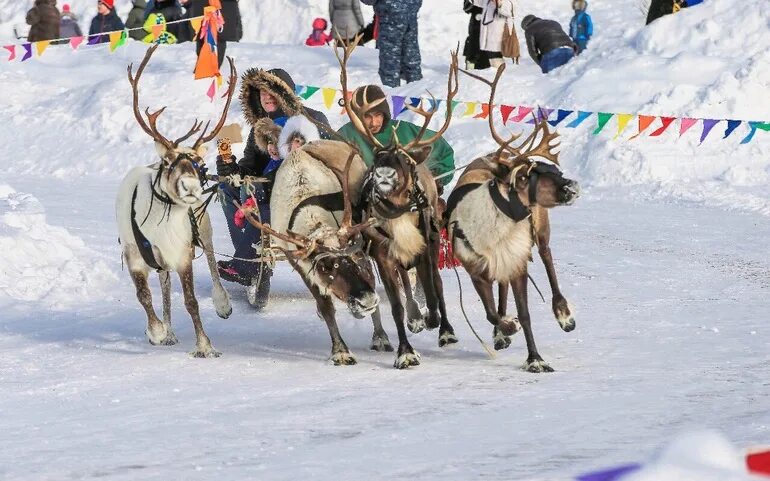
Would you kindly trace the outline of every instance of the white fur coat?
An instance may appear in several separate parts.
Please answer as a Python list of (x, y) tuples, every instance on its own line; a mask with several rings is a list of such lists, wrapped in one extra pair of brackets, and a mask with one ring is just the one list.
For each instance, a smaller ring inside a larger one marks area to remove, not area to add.
[(502, 37), (506, 23), (511, 33), (514, 28), (514, 16), (515, 6), (513, 0), (500, 0), (500, 7), (496, 7), (496, 0), (482, 0), (484, 8), (481, 20), (480, 43), (480, 49), (485, 51), (496, 52), (501, 52), (502, 48)]
[(320, 140), (320, 135), (318, 129), (313, 122), (309, 120), (303, 115), (298, 115), (288, 119), (281, 131), (278, 142), (280, 155), (282, 159), (286, 159), (290, 153), (291, 141), (295, 134), (301, 135), (304, 139), (305, 143)]

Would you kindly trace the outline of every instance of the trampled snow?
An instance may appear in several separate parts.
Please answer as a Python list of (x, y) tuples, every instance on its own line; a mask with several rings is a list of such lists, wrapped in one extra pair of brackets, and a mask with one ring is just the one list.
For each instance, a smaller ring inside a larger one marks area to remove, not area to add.
[[(241, 287), (227, 285), (234, 301), (234, 315), (226, 322), (215, 317), (204, 263), (196, 262), (196, 287), (208, 335), (225, 356), (215, 360), (190, 359), (194, 335), (175, 279), (173, 319), (181, 344), (166, 348), (150, 347), (144, 336), (144, 316), (126, 271), (122, 272), (113, 207), (117, 185), (128, 168), (153, 161), (154, 149), (133, 118), (125, 66), (141, 61), (146, 46), (131, 41), (111, 55), (105, 47), (50, 46), (42, 58), (0, 64), (3, 160), (0, 164), (0, 429), (0, 479), (396, 479), (565, 479), (601, 467), (652, 460), (634, 479), (725, 479), (723, 468), (692, 460), (739, 454), (745, 446), (770, 443), (770, 336), (767, 331), (770, 221), (770, 134), (761, 131), (745, 146), (746, 125), (725, 140), (723, 121), (701, 146), (698, 126), (679, 138), (677, 125), (658, 138), (628, 139), (636, 133), (635, 119), (617, 140), (615, 118), (595, 137), (595, 123), (575, 129), (562, 128), (562, 164), (587, 190), (575, 206), (553, 211), (553, 250), (563, 290), (577, 310), (577, 331), (561, 333), (548, 306), (529, 293), (538, 349), (558, 372), (539, 376), (518, 370), (527, 353), (521, 335), (493, 361), (488, 359), (461, 317), (457, 282), (452, 271), (443, 272), (451, 320), (461, 340), (458, 349), (439, 350), (434, 332), (410, 337), (424, 363), (404, 373), (391, 368), (393, 356), (367, 351), (372, 326), (338, 309), (340, 329), (360, 365), (336, 369), (328, 364), (329, 336), (298, 276), (282, 264), (276, 273), (270, 309), (258, 314), (249, 307)], [(770, 4), (765, 0), (711, 0), (645, 28), (638, 0), (595, 1), (590, 6), (597, 32), (587, 53), (547, 77), (527, 58), (508, 68), (499, 95), (500, 103), (593, 111), (764, 121), (770, 120)], [(227, 45), (240, 71), (252, 66), (287, 68), (298, 84), (337, 87), (340, 73), (331, 50), (301, 47), (313, 17), (325, 15), (325, 0), (243, 0), (245, 42)], [(141, 82), (141, 104), (153, 108), (168, 106), (159, 123), (170, 136), (187, 131), (194, 118), (214, 119), (222, 105), (205, 97), (209, 83), (192, 81), (194, 51), (189, 44), (158, 49)], [(425, 80), (390, 91), (400, 95), (445, 97), (448, 50), (464, 40), (468, 17), (447, 0), (425, 0), (420, 23)], [(461, 165), (493, 147), (485, 120), (456, 117), (447, 135)], [(377, 82), (377, 51), (364, 47), (351, 60), (350, 84)], [(476, 329), (491, 343), (491, 330), (468, 277), (461, 271), (463, 301)], [(569, 2), (520, 0), (517, 11), (569, 22)], [(13, 25), (21, 26), (28, 2), (1, 0), (0, 39), (11, 44)], [(699, 435), (655, 461), (656, 451), (680, 432), (704, 426), (719, 430), (729, 442)], [(222, 215), (217, 204), (212, 208), (217, 252), (232, 253)], [(485, 85), (462, 76), (459, 100), (486, 101)], [(326, 112), (334, 126), (344, 122), (337, 106), (327, 112), (319, 93), (308, 104)], [(70, 2), (86, 28), (93, 2)], [(537, 259), (531, 271), (548, 298), (546, 277)], [(384, 323), (393, 343), (397, 337), (386, 306)], [(235, 101), (229, 119), (243, 122)], [(739, 468), (727, 467), (731, 477), (742, 479)], [(122, 14), (129, 2), (117, 0)]]

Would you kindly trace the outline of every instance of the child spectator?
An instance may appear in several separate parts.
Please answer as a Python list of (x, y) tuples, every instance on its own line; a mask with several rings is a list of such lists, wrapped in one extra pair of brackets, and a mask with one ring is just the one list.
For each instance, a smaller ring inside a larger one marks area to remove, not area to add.
[(89, 30), (89, 44), (100, 43), (105, 43), (109, 42), (109, 35), (106, 33), (117, 31), (122, 31), (125, 27), (122, 21), (118, 16), (114, 8), (114, 0), (100, 0), (97, 7), (98, 14), (92, 20)]
[(78, 37), (82, 36), (82, 32), (78, 23), (77, 17), (72, 13), (69, 4), (63, 4), (60, 25), (60, 38), (65, 38)]
[(308, 46), (324, 46), (330, 42), (333, 37), (325, 32), (329, 22), (322, 18), (316, 18), (312, 24), (313, 31), (306, 40), (305, 44)]
[[(172, 44), (178, 43), (177, 42), (176, 36), (171, 33), (167, 30), (166, 20), (162, 13), (151, 13), (148, 17), (144, 24), (144, 29), (147, 34), (142, 41), (145, 43)], [(162, 25), (162, 29), (156, 39), (152, 29), (157, 25)]]
[(125, 24), (126, 28), (130, 29), (129, 36), (135, 40), (142, 41), (145, 36), (143, 29), (145, 20), (144, 12), (147, 5), (146, 0), (133, 0), (133, 6), (128, 16)]
[(31, 26), (27, 38), (29, 42), (33, 42), (57, 39), (60, 35), (60, 24), (61, 20), (59, 11), (55, 6), (55, 1), (49, 0), (36, 0), (34, 5), (27, 13), (25, 22)]
[(570, 36), (577, 46), (577, 55), (587, 48), (587, 45), (593, 33), (593, 26), (591, 18), (586, 12), (588, 4), (586, 0), (573, 0), (573, 9), (575, 13), (570, 23)]

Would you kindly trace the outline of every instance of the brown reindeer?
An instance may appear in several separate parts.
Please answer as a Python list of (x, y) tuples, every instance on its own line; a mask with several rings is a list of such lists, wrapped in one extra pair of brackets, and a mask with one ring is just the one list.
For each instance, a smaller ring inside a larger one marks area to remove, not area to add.
[[(217, 314), (224, 319), (232, 313), (229, 297), (220, 282), (214, 257), (211, 226), (203, 198), (205, 144), (214, 139), (224, 124), (236, 84), (236, 70), (232, 59), (228, 57), (230, 73), (227, 97), (221, 117), (212, 131), (208, 133), (209, 121), (202, 131), (203, 123), (196, 120), (189, 131), (173, 142), (159, 132), (157, 122), (165, 107), (153, 113), (145, 109), (146, 121), (139, 109), (139, 80), (157, 46), (148, 49), (134, 77), (132, 64), (128, 68), (128, 76), (133, 92), (133, 110), (139, 126), (153, 138), (160, 160), (150, 166), (133, 168), (121, 183), (116, 204), (116, 211), (124, 259), (136, 288), (137, 297), (147, 316), (146, 333), (152, 345), (172, 345), (178, 342), (171, 327), (170, 314), (170, 272), (177, 272), (181, 280), (186, 308), (192, 319), (196, 335), (196, 348), (191, 354), (195, 357), (217, 357), (221, 354), (214, 349), (204, 331), (194, 290), (192, 262), (196, 245), (204, 249), (213, 283), (213, 299)], [(150, 270), (158, 270), (161, 282), (163, 303), (163, 321), (158, 318), (153, 308), (151, 293), (147, 281)], [(179, 145), (200, 131), (201, 133), (191, 148)]]
[(395, 367), (400, 369), (418, 365), (420, 358), (407, 339), (404, 323), (404, 308), (400, 293), (402, 284), (406, 287), (404, 270), (415, 266), (425, 293), (428, 312), (425, 324), (430, 329), (439, 328), (439, 347), (458, 342), (448, 318), (443, 295), (443, 288), (436, 261), (439, 247), (438, 228), (438, 194), (430, 171), (424, 163), (430, 153), (431, 145), (445, 133), (451, 121), (452, 101), (458, 90), (458, 67), (457, 52), (452, 52), (448, 82), (447, 113), (443, 124), (434, 136), (424, 139), (435, 110), (428, 112), (421, 108), (409, 107), (412, 111), (424, 118), (424, 124), (413, 141), (402, 146), (394, 132), (392, 142), (386, 146), (379, 142), (362, 121), (363, 115), (385, 99), (367, 103), (366, 91), (360, 104), (349, 92), (347, 81), (347, 63), (357, 44), (358, 38), (344, 46), (342, 56), (335, 50), (341, 69), (341, 83), (345, 108), (353, 126), (374, 148), (374, 164), (370, 169), (362, 190), (361, 205), (365, 213), (378, 221), (378, 226), (367, 229), (365, 233), (371, 242), (371, 254), (377, 263), (391, 306), (399, 337), (399, 346)]
[[(474, 161), (459, 179), (449, 198), (445, 217), (450, 238), (455, 254), (469, 273), (484, 306), (489, 322), (494, 325), (495, 347), (499, 349), (510, 346), (509, 335), (500, 326), (520, 323), (526, 337), (528, 357), (524, 368), (532, 372), (549, 372), (553, 370), (538, 353), (532, 331), (527, 298), (528, 264), (536, 236), (554, 293), (554, 306), (558, 316), (565, 313), (571, 319), (561, 324), (565, 331), (573, 330), (574, 323), (568, 310), (561, 310), (561, 305), (566, 303), (558, 288), (548, 245), (549, 231), (546, 209), (561, 205), (570, 205), (580, 196), (577, 182), (564, 178), (558, 166), (558, 154), (552, 152), (558, 133), (550, 133), (546, 119), (538, 120), (532, 133), (517, 147), (511, 146), (522, 134), (505, 139), (496, 131), (491, 115), (488, 123), (492, 137), (500, 145), (497, 151)], [(492, 82), (467, 72), (467, 74), (490, 85), (491, 91), (489, 104), (492, 109), (497, 86), (506, 66), (502, 65)], [(518, 314), (518, 320), (505, 316), (508, 285), (512, 287)], [(500, 284), (500, 305), (495, 309), (493, 290), (494, 281)], [(550, 162), (535, 160), (539, 157)]]

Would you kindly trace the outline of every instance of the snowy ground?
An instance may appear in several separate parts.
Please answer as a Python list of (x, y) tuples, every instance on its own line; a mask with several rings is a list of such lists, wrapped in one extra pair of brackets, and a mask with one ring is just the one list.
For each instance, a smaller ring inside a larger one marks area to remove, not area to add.
[[(74, 54), (52, 46), (42, 59), (0, 65), (0, 104), (6, 119), (0, 138), (5, 153), (0, 176), (0, 479), (271, 479), (565, 479), (594, 468), (647, 459), (674, 434), (699, 427), (715, 428), (738, 447), (770, 443), (770, 334), (766, 325), (770, 304), (770, 193), (770, 134), (759, 132), (753, 144), (739, 146), (745, 130), (722, 142), (718, 134), (699, 147), (696, 132), (676, 141), (675, 130), (658, 139), (612, 140), (612, 130), (592, 137), (590, 128), (564, 130), (563, 163), (569, 176), (581, 180), (587, 191), (575, 206), (553, 211), (553, 248), (563, 289), (577, 310), (578, 330), (563, 334), (547, 306), (530, 297), (539, 351), (558, 372), (536, 376), (518, 370), (527, 355), (522, 337), (491, 362), (461, 319), (455, 274), (444, 272), (450, 317), (462, 341), (457, 349), (439, 350), (433, 332), (412, 336), (424, 364), (403, 373), (392, 369), (393, 355), (368, 352), (371, 326), (339, 309), (342, 334), (360, 362), (356, 367), (330, 367), (328, 334), (299, 278), (284, 265), (276, 273), (271, 309), (259, 315), (249, 307), (241, 288), (229, 285), (236, 309), (229, 321), (216, 318), (210, 296), (210, 282), (201, 274), (196, 281), (207, 332), (224, 357), (212, 360), (190, 359), (194, 335), (175, 282), (174, 321), (181, 344), (167, 348), (150, 347), (144, 336), (144, 316), (120, 262), (112, 202), (121, 177), (130, 167), (151, 161), (153, 148), (132, 117), (125, 66), (140, 59), (145, 48), (132, 42), (111, 56), (102, 48), (84, 48)], [(643, 31), (636, 0), (592, 4), (597, 33), (593, 50), (546, 79), (529, 60), (509, 70), (500, 97), (504, 103), (767, 121), (770, 62), (770, 7), (765, 0), (747, 1), (744, 9), (730, 8), (731, 0), (714, 0)], [(292, 19), (292, 32), (323, 11), (324, 0), (297, 0), (295, 18), (287, 0), (267, 0), (259, 18), (254, 2), (242, 1), (249, 40), (288, 44), (269, 47), (255, 43), (228, 46), (240, 68), (285, 66), (300, 84), (336, 86), (339, 74), (331, 51), (292, 46), (299, 39), (280, 37), (287, 25), (265, 23), (272, 14)], [(191, 80), (193, 54), (186, 45), (159, 50), (143, 78), (142, 104), (169, 107), (159, 123), (172, 135), (187, 130), (194, 117), (214, 118), (219, 107), (204, 97), (208, 84)], [(425, 81), (398, 91), (418, 96), (427, 87), (442, 97), (447, 49), (463, 38), (466, 16), (439, 8), (446, 0), (424, 1)], [(448, 135), (461, 164), (492, 147), (483, 121), (456, 118)], [(363, 48), (352, 61), (351, 84), (376, 81), (376, 52)], [(491, 332), (467, 276), (461, 272), (466, 307), (475, 326), (489, 342)], [(522, 15), (536, 10), (566, 22), (570, 15), (561, 4), (521, 0)], [(8, 40), (8, 28), (25, 10), (15, 1), (0, 1), (0, 38)], [(219, 205), (212, 210), (218, 251), (230, 253)], [(461, 100), (484, 100), (484, 87), (462, 78)], [(532, 271), (541, 288), (548, 288), (542, 268), (535, 262)], [(384, 325), (395, 342), (395, 330), (386, 308)], [(344, 120), (334, 109), (328, 116), (337, 126)], [(319, 93), (310, 105), (323, 108)], [(229, 118), (240, 121), (237, 104)]]

